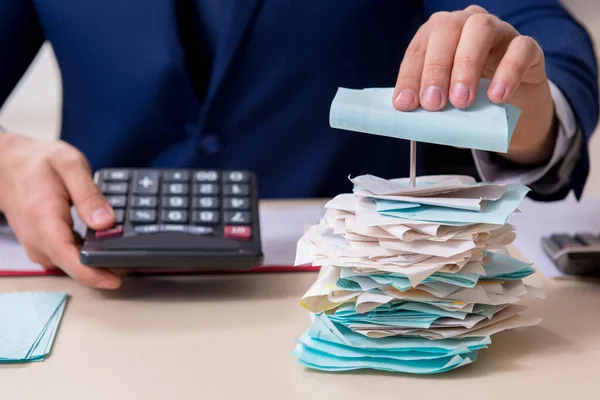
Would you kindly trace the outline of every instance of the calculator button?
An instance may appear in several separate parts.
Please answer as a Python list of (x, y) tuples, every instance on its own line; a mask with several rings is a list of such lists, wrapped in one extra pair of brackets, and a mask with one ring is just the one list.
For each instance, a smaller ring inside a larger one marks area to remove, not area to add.
[(116, 223), (119, 224), (120, 224), (124, 222), (125, 210), (121, 209), (116, 209), (118, 210), (115, 210)]
[(193, 214), (193, 222), (197, 224), (215, 224), (219, 223), (219, 213), (216, 211), (195, 211)]
[(112, 228), (105, 230), (100, 231), (96, 231), (95, 235), (97, 239), (106, 238), (120, 237), (123, 233), (123, 225), (119, 225)]
[(167, 197), (165, 196), (162, 201), (162, 207), (165, 208), (176, 208), (187, 209), (188, 207), (189, 202), (188, 197), (176, 196)]
[(248, 210), (250, 209), (250, 205), (249, 200), (248, 198), (230, 197), (231, 198), (224, 198), (223, 203), (223, 205), (224, 209), (229, 210)]
[(199, 170), (201, 171), (196, 171), (194, 175), (194, 180), (197, 182), (207, 182), (205, 183), (218, 182), (219, 180), (219, 174), (217, 171), (213, 170)]
[(132, 207), (139, 208), (155, 208), (157, 205), (157, 197), (155, 196), (133, 196), (132, 199)]
[(134, 227), (135, 232), (139, 234), (149, 234), (161, 232), (161, 226), (159, 225), (140, 225), (142, 226), (138, 226)]
[(161, 232), (186, 232), (187, 225), (166, 224), (162, 224), (164, 225), (161, 225)]
[(189, 186), (188, 184), (180, 183), (171, 183), (167, 184), (163, 184), (163, 194), (170, 195), (187, 195), (189, 192)]
[(244, 196), (249, 194), (249, 185), (247, 184), (227, 184), (225, 185), (224, 186), (224, 194), (227, 195), (240, 195)]
[(188, 220), (188, 212), (183, 210), (170, 210), (168, 211), (163, 211), (162, 214), (162, 221), (168, 223), (186, 223)]
[(126, 183), (112, 183), (108, 182), (110, 183), (103, 183), (101, 187), (101, 189), (102, 193), (107, 194), (126, 194), (128, 189), (128, 184)]
[(219, 193), (219, 186), (216, 184), (197, 184), (195, 185), (194, 186), (194, 192), (195, 194), (208, 195), (218, 195)]
[(158, 192), (159, 170), (136, 170), (133, 175), (133, 187), (132, 192), (135, 194), (157, 194)]
[(249, 175), (247, 172), (237, 171), (229, 171), (225, 173), (224, 174), (224, 182), (239, 183), (247, 183), (249, 180)]
[(104, 181), (128, 181), (130, 176), (130, 172), (128, 170), (118, 169), (113, 169), (109, 170), (104, 170), (102, 174), (102, 177)]
[(198, 197), (193, 199), (193, 208), (212, 209), (218, 209), (219, 207), (219, 201), (217, 197)]
[(571, 235), (565, 234), (555, 234), (551, 236), (551, 240), (560, 248), (563, 249), (568, 248), (583, 247), (584, 244)]
[(249, 212), (241, 211), (229, 211), (224, 213), (224, 217), (226, 225), (227, 224), (249, 224), (251, 219), (250, 213)]
[(117, 195), (113, 196), (107, 196), (106, 199), (110, 205), (114, 208), (122, 208), (126, 207), (127, 200), (126, 196), (122, 195)]
[(587, 246), (596, 245), (600, 244), (600, 238), (597, 236), (591, 233), (581, 233), (576, 235), (575, 234), (575, 238)]
[(163, 174), (163, 181), (166, 182), (188, 182), (190, 178), (190, 174), (189, 171), (185, 170), (173, 170), (169, 171), (164, 171)]
[(133, 223), (152, 223), (156, 222), (156, 210), (130, 210), (129, 220)]
[(187, 226), (186, 228), (186, 232), (193, 235), (205, 235), (210, 234), (214, 232), (214, 228), (210, 227), (202, 226)]
[(249, 240), (251, 237), (251, 230), (249, 226), (224, 226), (224, 236), (228, 238), (242, 240)]

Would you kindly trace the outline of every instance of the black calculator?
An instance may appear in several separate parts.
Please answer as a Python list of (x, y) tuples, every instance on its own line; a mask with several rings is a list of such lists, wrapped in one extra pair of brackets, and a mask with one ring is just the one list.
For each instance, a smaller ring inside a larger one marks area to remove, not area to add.
[(151, 169), (102, 169), (95, 173), (94, 180), (115, 211), (116, 225), (104, 231), (87, 230), (80, 253), (81, 263), (92, 267), (226, 270), (250, 269), (261, 264), (263, 260), (261, 243), (258, 204), (258, 185), (256, 175), (251, 171), (239, 170)]
[(592, 233), (581, 233), (573, 234), (559, 233), (546, 237), (542, 237), (542, 246), (544, 250), (559, 270), (566, 274), (572, 275), (589, 276), (600, 276), (600, 236)]

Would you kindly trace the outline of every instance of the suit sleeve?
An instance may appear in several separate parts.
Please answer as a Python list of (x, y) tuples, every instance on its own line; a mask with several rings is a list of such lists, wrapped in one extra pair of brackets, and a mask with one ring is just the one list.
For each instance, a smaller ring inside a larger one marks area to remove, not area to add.
[(2, 106), (26, 70), (44, 42), (44, 37), (33, 4), (32, 0), (1, 0), (0, 5), (0, 106)]
[[(453, 0), (424, 0), (423, 5), (426, 15), (441, 11), (452, 11), (465, 8), (475, 3), (485, 8), (491, 13), (514, 26), (521, 34), (530, 36), (536, 39), (545, 53), (547, 76), (562, 92), (574, 112), (577, 124), (583, 138), (578, 159), (571, 174), (570, 189), (574, 190), (577, 199), (581, 196), (589, 171), (588, 142), (597, 124), (599, 115), (598, 74), (596, 59), (590, 37), (586, 31), (567, 11), (558, 0), (485, 0), (475, 1)], [(541, 197), (537, 200), (555, 200), (557, 196)], [(568, 191), (557, 197), (563, 197)]]

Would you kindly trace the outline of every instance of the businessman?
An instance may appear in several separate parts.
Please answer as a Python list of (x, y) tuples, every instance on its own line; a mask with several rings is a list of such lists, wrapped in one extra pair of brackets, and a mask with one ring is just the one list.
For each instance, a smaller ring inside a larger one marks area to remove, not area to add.
[(45, 40), (53, 45), (62, 75), (63, 97), (61, 142), (51, 143), (28, 139), (6, 126), (0, 137), (0, 206), (31, 259), (48, 268), (57, 267), (89, 286), (107, 289), (119, 288), (121, 278), (108, 271), (89, 269), (78, 262), (77, 240), (72, 233), (69, 207), (74, 204), (82, 220), (91, 228), (102, 229), (114, 225), (114, 212), (93, 184), (90, 171), (103, 167), (166, 167), (251, 168), (260, 175), (262, 198), (330, 196), (350, 189), (346, 176), (367, 173), (388, 177), (406, 176), (408, 148), (404, 141), (334, 130), (328, 126), (329, 104), (339, 86), (355, 88), (395, 86), (392, 105), (403, 112), (420, 107), (435, 113), (449, 103), (464, 108), (472, 103), (480, 77), (492, 79), (487, 95), (494, 103), (509, 102), (523, 111), (507, 155), (421, 145), (418, 173), (467, 172), (487, 181), (520, 182), (531, 186), (535, 197), (543, 201), (563, 197), (571, 190), (580, 197), (588, 174), (587, 141), (598, 120), (597, 66), (588, 34), (556, 0), (481, 0), (478, 6), (459, 0), (388, 1), (174, 0), (115, 1), (3, 0), (0, 4), (0, 104), (6, 99)]

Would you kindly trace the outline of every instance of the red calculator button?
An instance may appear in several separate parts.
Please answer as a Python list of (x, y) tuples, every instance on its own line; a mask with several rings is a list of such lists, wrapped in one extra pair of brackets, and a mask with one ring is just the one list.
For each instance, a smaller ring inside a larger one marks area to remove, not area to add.
[(105, 238), (109, 238), (121, 236), (123, 233), (123, 225), (119, 225), (112, 228), (105, 230), (96, 232), (96, 238), (98, 239)]
[(252, 236), (251, 232), (251, 228), (248, 226), (225, 226), (224, 231), (224, 236), (227, 238), (242, 240), (249, 240)]

